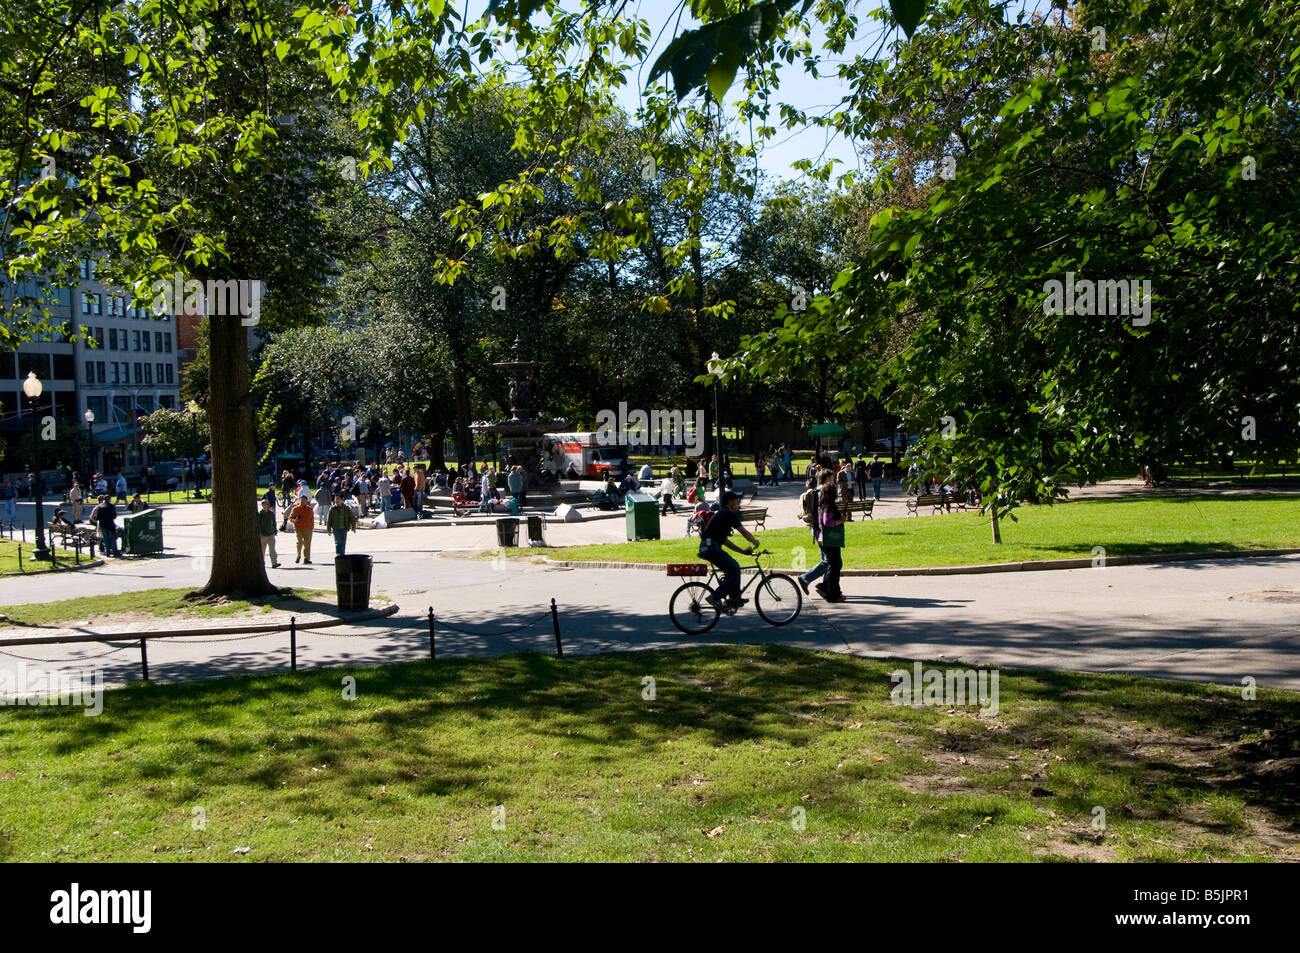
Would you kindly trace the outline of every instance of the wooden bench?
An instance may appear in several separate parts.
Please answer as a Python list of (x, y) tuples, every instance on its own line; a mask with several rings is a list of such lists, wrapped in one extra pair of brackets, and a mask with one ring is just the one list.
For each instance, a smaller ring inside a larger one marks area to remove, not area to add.
[(747, 508), (743, 507), (738, 511), (738, 515), (742, 523), (751, 522), (758, 524), (757, 528), (761, 530), (765, 530), (765, 525), (768, 509), (755, 507)]
[(60, 525), (49, 525), (48, 529), (51, 536), (59, 536), (63, 545), (66, 549), (70, 538), (80, 539), (84, 545), (99, 544), (99, 533), (93, 526), (79, 526), (71, 527)]
[(935, 494), (920, 494), (914, 498), (908, 499), (906, 504), (909, 514), (919, 516), (918, 508), (927, 506), (932, 507), (932, 511), (945, 511), (950, 512), (953, 505), (964, 507), (964, 498), (942, 493)]
[(872, 519), (872, 513), (874, 505), (874, 499), (861, 499), (842, 504), (842, 508), (846, 514), (846, 520), (852, 520), (852, 513), (860, 513), (865, 515), (868, 519)]

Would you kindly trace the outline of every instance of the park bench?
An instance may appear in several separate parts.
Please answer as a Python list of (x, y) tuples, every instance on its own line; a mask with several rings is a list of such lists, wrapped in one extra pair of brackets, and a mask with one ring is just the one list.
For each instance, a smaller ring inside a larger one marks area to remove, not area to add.
[(951, 512), (951, 506), (956, 505), (964, 508), (964, 498), (942, 493), (935, 494), (921, 494), (912, 499), (908, 499), (906, 505), (910, 515), (919, 515), (918, 508), (927, 506), (932, 507), (932, 512), (943, 511)]
[(80, 539), (83, 545), (98, 544), (99, 540), (99, 534), (93, 526), (79, 526), (71, 527), (60, 525), (49, 525), (48, 529), (51, 537), (58, 536), (66, 549), (70, 539)]
[(858, 513), (864, 514), (868, 519), (872, 519), (872, 513), (874, 505), (874, 499), (863, 499), (851, 501), (843, 505), (846, 515), (846, 520), (852, 520), (852, 513)]
[(752, 507), (748, 508), (743, 507), (737, 512), (741, 523), (752, 522), (756, 524), (758, 529), (765, 530), (765, 523), (768, 511), (767, 508)]

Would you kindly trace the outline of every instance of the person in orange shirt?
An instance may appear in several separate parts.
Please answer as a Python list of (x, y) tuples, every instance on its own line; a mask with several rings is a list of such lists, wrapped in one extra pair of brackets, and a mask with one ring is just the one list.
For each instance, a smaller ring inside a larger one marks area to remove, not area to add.
[(289, 520), (294, 528), (296, 539), (296, 547), (297, 555), (294, 562), (301, 561), (306, 564), (311, 564), (310, 554), (315, 518), (314, 511), (303, 496), (298, 496), (295, 504), (289, 515)]

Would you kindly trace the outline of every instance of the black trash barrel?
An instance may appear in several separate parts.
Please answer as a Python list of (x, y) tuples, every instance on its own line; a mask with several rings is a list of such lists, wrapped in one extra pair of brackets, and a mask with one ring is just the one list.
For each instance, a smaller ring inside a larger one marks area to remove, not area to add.
[(339, 610), (346, 612), (363, 611), (369, 609), (369, 603), (372, 567), (372, 556), (364, 554), (351, 554), (335, 557), (337, 600)]
[(518, 530), (520, 519), (515, 517), (503, 517), (496, 520), (499, 545), (503, 547), (516, 547), (518, 543)]

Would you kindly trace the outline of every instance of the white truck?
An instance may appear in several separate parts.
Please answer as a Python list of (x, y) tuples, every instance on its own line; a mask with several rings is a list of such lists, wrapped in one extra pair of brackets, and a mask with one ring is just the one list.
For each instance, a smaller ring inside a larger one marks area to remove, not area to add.
[(571, 463), (581, 479), (603, 479), (607, 474), (619, 479), (624, 475), (623, 464), (627, 454), (627, 446), (605, 445), (599, 442), (595, 432), (548, 434), (544, 437), (548, 443), (550, 451), (550, 467), (562, 477)]

